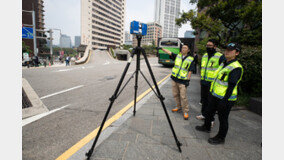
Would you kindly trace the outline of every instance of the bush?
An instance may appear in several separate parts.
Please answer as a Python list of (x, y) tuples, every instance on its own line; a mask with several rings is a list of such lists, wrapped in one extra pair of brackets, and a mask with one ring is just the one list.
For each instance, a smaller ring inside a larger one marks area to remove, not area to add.
[(113, 58), (117, 58), (116, 57), (112, 48), (110, 48), (111, 52)]
[(239, 88), (240, 94), (249, 94), (250, 96), (254, 96), (258, 97), (262, 96), (262, 47), (260, 46), (243, 46), (241, 52), (238, 57), (239, 62), (240, 62), (244, 69), (243, 77), (239, 85)]
[(157, 52), (156, 47), (155, 45), (144, 45), (141, 47), (143, 47), (147, 55), (156, 55)]

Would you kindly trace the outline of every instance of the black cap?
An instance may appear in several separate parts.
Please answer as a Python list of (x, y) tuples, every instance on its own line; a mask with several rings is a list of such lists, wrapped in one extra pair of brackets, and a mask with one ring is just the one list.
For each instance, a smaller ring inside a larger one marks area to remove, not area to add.
[(226, 49), (231, 50), (236, 50), (238, 52), (242, 51), (241, 50), (241, 46), (239, 44), (235, 43), (229, 43), (226, 47)]

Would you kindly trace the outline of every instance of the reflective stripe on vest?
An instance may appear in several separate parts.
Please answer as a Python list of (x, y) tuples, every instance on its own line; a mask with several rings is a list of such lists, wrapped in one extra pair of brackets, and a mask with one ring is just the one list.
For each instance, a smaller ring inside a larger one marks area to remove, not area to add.
[(222, 56), (222, 54), (218, 52), (216, 52), (208, 61), (208, 55), (206, 52), (203, 56), (201, 62), (201, 80), (204, 80), (212, 82), (213, 81), (215, 77), (214, 76), (214, 72), (218, 69), (219, 65), (219, 61), (221, 56)]
[(183, 54), (179, 53), (176, 58), (175, 61), (175, 65), (172, 70), (172, 76), (179, 78), (177, 79), (187, 80), (188, 72), (188, 70), (190, 66), (193, 61), (194, 58), (190, 56), (188, 56), (183, 62), (182, 59), (182, 55)]
[(231, 101), (236, 101), (237, 99), (237, 92), (238, 84), (242, 78), (243, 72), (243, 68), (241, 64), (237, 61), (234, 62), (223, 68), (224, 64), (222, 63), (219, 67), (217, 71), (215, 73), (215, 78), (214, 80), (211, 84), (210, 91), (212, 94), (214, 96), (221, 99), (225, 96), (228, 86), (228, 78), (231, 71), (237, 68), (241, 68), (242, 72), (241, 76), (234, 89), (228, 100)]

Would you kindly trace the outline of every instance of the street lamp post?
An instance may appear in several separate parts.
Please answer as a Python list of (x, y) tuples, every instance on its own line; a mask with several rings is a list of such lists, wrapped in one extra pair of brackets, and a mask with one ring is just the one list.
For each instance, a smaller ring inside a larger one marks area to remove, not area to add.
[[(53, 28), (52, 30), (58, 30), (60, 32), (60, 37), (62, 36), (61, 29)], [(62, 52), (62, 48), (61, 45), (59, 44), (60, 47), (60, 52)], [(59, 42), (59, 43), (61, 43)], [(59, 55), (61, 55), (59, 54)]]

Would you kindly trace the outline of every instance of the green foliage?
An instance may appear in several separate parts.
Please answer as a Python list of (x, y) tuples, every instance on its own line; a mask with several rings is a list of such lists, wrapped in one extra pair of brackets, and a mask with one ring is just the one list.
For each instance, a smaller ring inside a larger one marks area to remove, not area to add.
[(112, 56), (112, 57), (116, 58), (116, 57), (112, 48), (110, 48)]
[(249, 94), (243, 93), (241, 94), (239, 94), (235, 105), (238, 106), (244, 106), (248, 107), (249, 106), (250, 96)]
[(238, 57), (239, 62), (241, 63), (244, 69), (244, 72), (242, 80), (239, 85), (240, 94), (248, 94), (252, 96), (261, 96), (262, 94), (262, 50), (261, 46), (256, 47), (252, 46), (243, 46), (243, 48), (241, 52)]
[(190, 3), (197, 3), (200, 13), (194, 10), (190, 10), (182, 13), (181, 18), (176, 19), (176, 24), (180, 26), (190, 21), (193, 29), (202, 31), (206, 31), (209, 35), (209, 37), (213, 37), (218, 39), (221, 46), (224, 47), (228, 43), (232, 41), (240, 42), (240, 44), (255, 45), (261, 45), (262, 41), (262, 2), (258, 0), (200, 0), (196, 1), (194, 0), (190, 0)]
[(31, 52), (32, 54), (32, 51), (28, 45), (27, 46), (23, 40), (22, 43), (22, 53), (25, 53), (26, 52), (30, 54)]
[(124, 44), (122, 46), (124, 50), (128, 50), (133, 47), (131, 46), (133, 45), (128, 45)]
[(208, 38), (204, 38), (203, 40), (199, 41), (196, 45), (196, 46), (198, 49), (198, 54), (202, 55), (206, 53), (207, 52), (206, 49), (206, 45), (208, 41)]
[(143, 47), (147, 55), (156, 55), (157, 52), (156, 47), (155, 45), (144, 45), (141, 47)]

